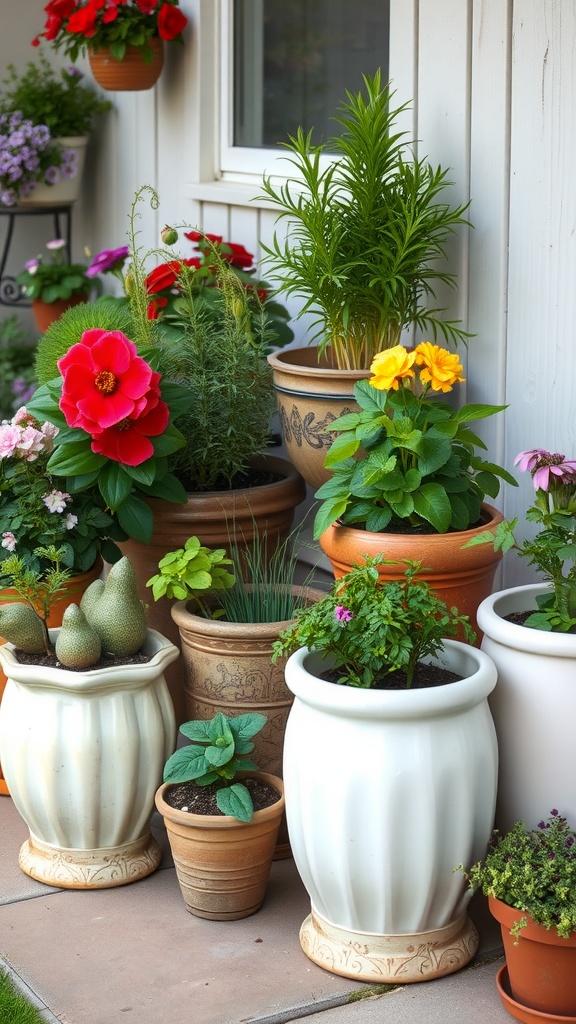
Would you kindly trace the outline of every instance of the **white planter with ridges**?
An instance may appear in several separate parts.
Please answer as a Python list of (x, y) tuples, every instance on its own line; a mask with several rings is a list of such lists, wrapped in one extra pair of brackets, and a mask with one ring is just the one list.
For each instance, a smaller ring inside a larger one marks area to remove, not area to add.
[[(157, 632), (149, 629), (143, 650), (153, 656), (147, 663), (76, 672), (63, 669), (19, 664), (9, 643), (0, 647), (0, 659), (8, 680), (0, 709), (0, 744), (3, 769), (14, 804), (29, 827), (30, 837), (21, 848), (19, 864), (26, 873), (47, 884), (69, 888), (99, 888), (125, 884), (151, 873), (160, 863), (160, 851), (148, 828), (154, 805), (154, 794), (161, 781), (164, 763), (175, 747), (175, 716), (164, 676), (165, 667), (178, 656), (178, 649)], [(59, 630), (50, 630), (52, 641)]]
[(287, 821), (294, 859), (312, 902), (312, 912), (301, 928), (301, 945), (310, 959), (336, 974), (367, 981), (400, 982), (427, 980), (455, 971), (469, 961), (477, 948), (477, 934), (465, 911), (470, 897), (463, 875), (453, 870), (459, 863), (469, 864), (483, 856), (492, 829), (496, 794), (497, 762), (496, 736), (486, 697), (497, 683), (495, 667), (485, 653), (450, 639), (436, 661), (464, 677), (460, 682), (416, 690), (362, 690), (333, 684), (318, 677), (328, 664), (319, 655), (302, 649), (291, 656), (286, 667), (286, 683), (296, 696), (285, 733), (284, 770)]

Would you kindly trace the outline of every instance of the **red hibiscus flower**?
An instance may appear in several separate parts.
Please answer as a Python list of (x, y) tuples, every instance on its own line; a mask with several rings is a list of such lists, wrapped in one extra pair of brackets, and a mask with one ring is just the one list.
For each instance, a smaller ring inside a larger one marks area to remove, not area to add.
[(148, 274), (144, 282), (144, 287), (148, 294), (154, 294), (163, 290), (174, 287), (181, 268), (181, 262), (176, 260), (161, 264)]
[(83, 429), (90, 433), (107, 428), (130, 416), (139, 416), (150, 408), (148, 396), (158, 401), (157, 382), (158, 375), (153, 373), (147, 362), (137, 355), (136, 346), (122, 332), (93, 329), (83, 333), (81, 341), (70, 349), (58, 362), (58, 367), (63, 377), (63, 383), (60, 407), (69, 426)]
[(147, 413), (134, 417), (130, 416), (93, 436), (91, 447), (93, 452), (128, 466), (137, 466), (151, 457), (154, 453), (154, 447), (149, 438), (162, 434), (168, 425), (170, 415), (168, 407), (164, 402), (160, 401)]
[(168, 3), (164, 3), (158, 13), (158, 33), (161, 39), (168, 41), (173, 40), (185, 27), (187, 23), (187, 19), (180, 9)]

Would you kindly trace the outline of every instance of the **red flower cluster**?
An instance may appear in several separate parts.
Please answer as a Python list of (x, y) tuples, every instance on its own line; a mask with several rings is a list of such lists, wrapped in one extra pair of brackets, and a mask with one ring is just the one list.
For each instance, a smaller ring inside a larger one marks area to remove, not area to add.
[(184, 233), (185, 237), (191, 241), (198, 243), (195, 248), (206, 258), (210, 256), (211, 244), (217, 248), (220, 256), (232, 266), (248, 271), (254, 268), (254, 256), (242, 245), (229, 242), (224, 242), (222, 236), (194, 231)]
[[(130, 35), (133, 30), (138, 39), (137, 45), (142, 45), (142, 27), (145, 31), (146, 41), (156, 35), (166, 41), (175, 40), (187, 25), (187, 19), (178, 6), (178, 0), (49, 0), (44, 9), (46, 16), (44, 30), (31, 42), (37, 46), (43, 38), (57, 46), (63, 45), (67, 53), (75, 46), (86, 47), (91, 44), (103, 47), (120, 38), (128, 45), (132, 44)], [(127, 31), (117, 32), (115, 23), (124, 23)]]
[(122, 332), (93, 329), (83, 333), (81, 341), (73, 346), (57, 363), (64, 379), (59, 406), (69, 426), (82, 429), (91, 436), (91, 451), (128, 466), (137, 466), (154, 455), (154, 447), (150, 439), (163, 433), (168, 425), (170, 417), (168, 406), (161, 399), (159, 384), (161, 378), (137, 353), (136, 346)]

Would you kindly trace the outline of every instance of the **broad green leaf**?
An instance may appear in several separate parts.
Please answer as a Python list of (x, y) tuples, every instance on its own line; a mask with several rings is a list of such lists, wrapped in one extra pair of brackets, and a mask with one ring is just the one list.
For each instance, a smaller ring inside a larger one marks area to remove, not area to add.
[(238, 740), (249, 740), (255, 735), (266, 725), (267, 719), (265, 715), (255, 712), (240, 715), (228, 720), (230, 728), (234, 736)]
[(450, 502), (444, 490), (440, 485), (433, 483), (426, 483), (413, 495), (414, 501), (414, 509), (417, 514), (432, 525), (437, 532), (442, 533), (448, 531), (452, 512)]
[(451, 453), (451, 443), (449, 438), (439, 436), (434, 433), (434, 428), (422, 436), (416, 450), (418, 458), (418, 468), (423, 477), (432, 474), (444, 466), (449, 458)]
[(475, 476), (475, 481), (478, 487), (480, 487), (484, 493), (493, 498), (496, 498), (500, 489), (500, 482), (492, 473), (486, 472), (478, 472)]
[(316, 515), (314, 523), (314, 539), (317, 540), (324, 531), (334, 522), (343, 515), (346, 510), (348, 503), (348, 498), (335, 499), (337, 498), (325, 501), (320, 507)]
[(185, 504), (187, 500), (187, 494), (181, 482), (172, 474), (168, 473), (160, 479), (157, 479), (150, 487), (142, 486), (141, 488), (144, 493), (151, 497), (161, 498), (167, 501), (180, 504)]
[(99, 489), (108, 507), (114, 511), (124, 502), (131, 492), (133, 485), (131, 477), (125, 472), (124, 468), (120, 463), (109, 461), (99, 476), (98, 483)]
[(190, 740), (197, 742), (211, 742), (209, 730), (209, 721), (196, 720), (184, 723), (179, 727), (180, 733)]
[(161, 436), (151, 438), (154, 448), (156, 456), (168, 456), (183, 447), (185, 443), (185, 437), (177, 428), (170, 424)]
[(234, 754), (234, 744), (233, 740), (224, 746), (207, 746), (205, 753), (206, 759), (209, 764), (215, 768), (220, 768), (227, 764), (232, 758)]
[(163, 776), (164, 782), (175, 783), (197, 779), (206, 773), (210, 767), (207, 763), (204, 750), (199, 747), (188, 745), (177, 750), (168, 760), (165, 766)]
[(499, 405), (477, 404), (473, 403), (465, 406), (455, 412), (455, 420), (460, 423), (462, 422), (473, 421), (485, 418), (507, 409), (508, 405)]
[(153, 527), (153, 513), (147, 504), (132, 494), (117, 508), (116, 513), (122, 529), (131, 537), (144, 543), (149, 543)]
[(241, 782), (218, 790), (216, 799), (218, 808), (222, 813), (236, 818), (241, 821), (248, 822), (252, 819), (254, 810), (252, 800), (246, 787)]
[(392, 517), (392, 513), (390, 507), (382, 507), (372, 511), (366, 520), (366, 529), (372, 532), (377, 533), (383, 532), (389, 524)]
[(124, 466), (124, 472), (135, 481), (140, 484), (147, 486), (153, 483), (156, 477), (157, 459), (153, 456), (137, 466)]
[(56, 475), (65, 476), (90, 473), (105, 466), (107, 461), (104, 456), (91, 452), (88, 437), (85, 441), (75, 442), (62, 448), (57, 448), (51, 455), (47, 465), (48, 470)]
[(327, 453), (324, 464), (327, 469), (345, 459), (349, 458), (355, 455), (360, 445), (359, 440), (349, 432), (335, 438)]

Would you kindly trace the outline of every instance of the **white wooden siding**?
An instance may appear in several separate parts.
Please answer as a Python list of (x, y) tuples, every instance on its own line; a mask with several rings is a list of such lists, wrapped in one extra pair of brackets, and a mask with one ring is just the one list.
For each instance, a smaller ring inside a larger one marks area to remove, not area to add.
[[(451, 198), (455, 203), (471, 199), (472, 231), (461, 230), (449, 247), (450, 268), (458, 275), (459, 291), (441, 293), (453, 317), (461, 317), (475, 335), (465, 356), (467, 373), (466, 400), (510, 404), (507, 412), (481, 425), (491, 458), (510, 468), (519, 450), (542, 446), (576, 458), (576, 348), (574, 340), (576, 281), (576, 189), (573, 182), (576, 159), (576, 9), (573, 0), (392, 0), (390, 72), (398, 101), (413, 100), (413, 110), (404, 116), (402, 125), (418, 142), (419, 154), (450, 168)], [(185, 48), (167, 47), (165, 71), (156, 89), (144, 94), (112, 94), (116, 110), (102, 122), (90, 146), (89, 167), (74, 222), (75, 255), (79, 258), (86, 244), (94, 251), (125, 243), (129, 207), (136, 188), (147, 182), (158, 189), (162, 203), (157, 213), (142, 206), (142, 245), (153, 245), (164, 223), (183, 221), (226, 236), (259, 254), (259, 240), (269, 240), (274, 229), (274, 214), (250, 202), (258, 191), (258, 181), (221, 182), (218, 175), (219, 101), (218, 54), (218, 0), (180, 0), (190, 21)], [(22, 0), (16, 13), (7, 13), (0, 43), (0, 64), (13, 60), (22, 65), (33, 56), (27, 44), (40, 19), (38, 0)], [(532, 494), (528, 477), (517, 490), (505, 488), (499, 503), (509, 516), (522, 516)], [(530, 569), (509, 559), (502, 580), (510, 584), (531, 578)]]

